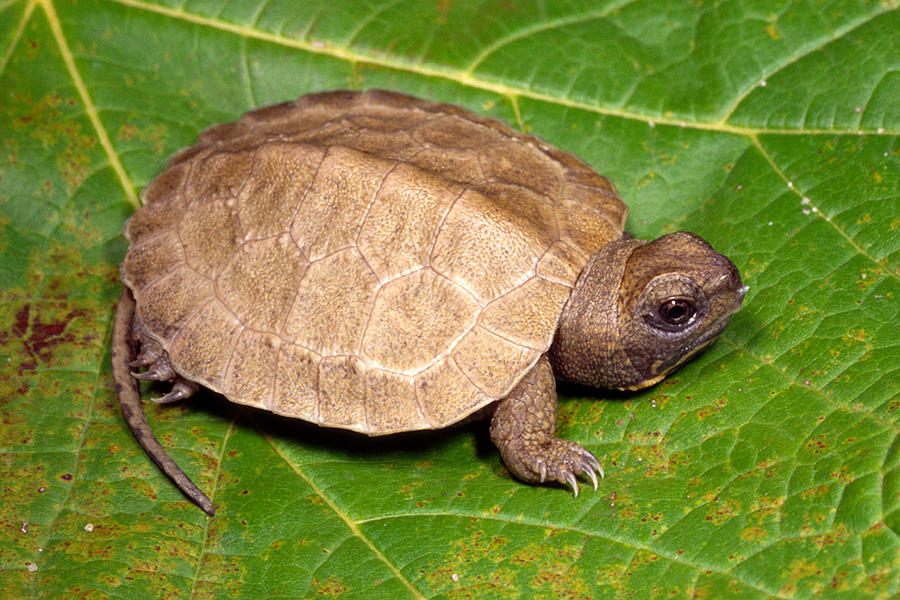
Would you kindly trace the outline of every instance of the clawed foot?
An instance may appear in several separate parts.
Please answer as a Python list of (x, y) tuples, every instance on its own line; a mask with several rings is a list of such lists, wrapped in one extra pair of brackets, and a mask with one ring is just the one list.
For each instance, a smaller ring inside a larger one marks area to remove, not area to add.
[(602, 466), (594, 455), (576, 443), (553, 437), (537, 441), (521, 441), (509, 445), (502, 454), (508, 468), (519, 478), (534, 483), (542, 483), (548, 480), (570, 485), (576, 498), (579, 491), (577, 476), (584, 473), (591, 481), (595, 491), (598, 487), (597, 473), (601, 478), (605, 476)]
[(199, 389), (199, 385), (176, 375), (175, 380), (170, 391), (163, 396), (150, 399), (155, 403), (162, 404), (176, 402), (191, 396)]
[(154, 381), (172, 381), (172, 387), (170, 391), (161, 397), (153, 398), (152, 401), (156, 403), (169, 403), (178, 401), (189, 397), (200, 388), (198, 384), (183, 378), (175, 372), (171, 364), (167, 353), (157, 341), (147, 338), (141, 338), (141, 351), (134, 361), (129, 363), (129, 367), (141, 369), (146, 366), (146, 371), (138, 372), (132, 371), (132, 376), (139, 380)]

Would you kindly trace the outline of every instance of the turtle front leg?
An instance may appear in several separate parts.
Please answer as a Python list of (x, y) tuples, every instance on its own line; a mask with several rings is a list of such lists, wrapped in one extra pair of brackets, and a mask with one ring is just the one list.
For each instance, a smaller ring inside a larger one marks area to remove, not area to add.
[(490, 433), (492, 440), (499, 450), (507, 467), (516, 477), (530, 483), (540, 483), (549, 480), (571, 485), (576, 497), (578, 493), (577, 475), (584, 473), (591, 479), (594, 489), (598, 489), (596, 473), (604, 475), (602, 467), (597, 459), (580, 445), (555, 436), (557, 424), (557, 399), (555, 379), (547, 357), (542, 357), (531, 371), (506, 398), (499, 403), (492, 419)]

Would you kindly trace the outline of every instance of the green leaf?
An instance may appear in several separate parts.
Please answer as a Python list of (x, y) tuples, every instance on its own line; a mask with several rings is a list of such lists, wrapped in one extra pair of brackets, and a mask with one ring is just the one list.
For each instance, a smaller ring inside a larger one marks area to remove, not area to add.
[[(664, 598), (888, 598), (900, 593), (900, 73), (900, 9), (895, 1), (832, 0), (683, 2), (679, 0), (429, 2), (152, 0), (89, 1), (0, 0), (0, 505), (0, 595), (11, 598)], [(527, 486), (510, 478), (480, 423), (436, 433), (370, 440), (240, 409), (209, 393), (177, 406), (146, 405), (149, 418), (165, 447), (217, 504), (212, 520), (188, 502), (142, 453), (120, 417), (109, 370), (110, 327), (126, 243), (120, 233), (142, 190), (172, 154), (212, 123), (232, 121), (249, 108), (325, 89), (378, 87), (400, 90), (495, 116), (582, 157), (614, 180), (631, 210), (629, 231), (647, 237), (678, 229), (694, 230), (735, 261), (750, 289), (743, 309), (711, 349), (653, 389), (626, 395), (562, 387), (560, 432), (600, 456), (608, 474), (596, 492)]]

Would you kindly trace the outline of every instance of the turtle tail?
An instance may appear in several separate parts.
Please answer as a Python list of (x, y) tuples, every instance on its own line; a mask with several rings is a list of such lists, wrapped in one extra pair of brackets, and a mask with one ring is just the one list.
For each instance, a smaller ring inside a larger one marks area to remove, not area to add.
[(131, 334), (135, 311), (135, 303), (131, 291), (123, 285), (113, 325), (112, 340), (112, 370), (116, 393), (126, 422), (140, 445), (157, 466), (166, 474), (187, 497), (209, 515), (214, 515), (213, 503), (190, 479), (169, 455), (154, 435), (143, 411), (137, 381), (132, 375), (130, 365), (135, 356), (135, 341)]

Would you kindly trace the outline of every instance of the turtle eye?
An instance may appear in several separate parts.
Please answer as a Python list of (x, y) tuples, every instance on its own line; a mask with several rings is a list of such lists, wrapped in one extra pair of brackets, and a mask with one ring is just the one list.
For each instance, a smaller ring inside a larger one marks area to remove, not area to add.
[(689, 278), (676, 274), (667, 273), (657, 277), (646, 286), (637, 305), (636, 310), (646, 325), (659, 335), (666, 337), (678, 337), (690, 334), (704, 323), (704, 319), (709, 311), (709, 302), (703, 290)]
[(690, 323), (696, 312), (694, 305), (688, 300), (681, 298), (671, 298), (662, 303), (658, 309), (659, 318), (666, 324), (674, 326), (678, 326)]

